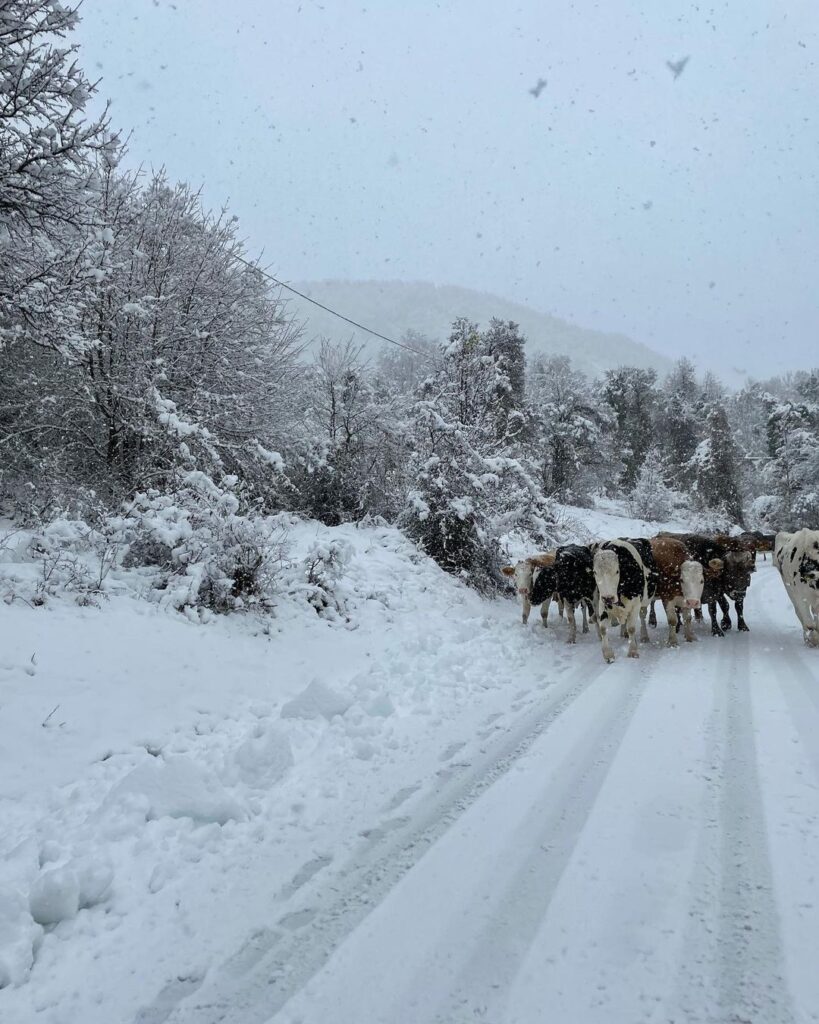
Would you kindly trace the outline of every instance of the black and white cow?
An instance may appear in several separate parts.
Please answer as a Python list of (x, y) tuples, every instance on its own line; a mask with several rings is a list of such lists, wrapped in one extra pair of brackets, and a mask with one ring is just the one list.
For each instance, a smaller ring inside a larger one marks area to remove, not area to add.
[(559, 615), (563, 616), (563, 608), (556, 595), (555, 574), (555, 552), (547, 552), (520, 560), (513, 566), (505, 566), (502, 570), (503, 574), (513, 579), (516, 593), (521, 598), (522, 608), (522, 624), (526, 626), (532, 606), (540, 606), (542, 623), (547, 628), (550, 604), (553, 599), (557, 601)]
[(810, 647), (819, 647), (819, 530), (803, 529), (794, 533), (777, 532), (774, 548), (774, 561), (803, 629), (804, 640)]
[(569, 630), (568, 644), (575, 644), (577, 629), (575, 615), (576, 609), (580, 607), (582, 614), (582, 633), (588, 633), (588, 610), (594, 615), (594, 597), (595, 585), (591, 550), (585, 546), (573, 544), (561, 546), (557, 549), (555, 561), (555, 587), (567, 619)]
[(597, 616), (604, 660), (610, 663), (615, 659), (608, 641), (608, 623), (624, 625), (629, 639), (628, 657), (639, 658), (637, 642), (637, 619), (641, 622), (641, 641), (648, 642), (645, 616), (656, 586), (657, 573), (649, 541), (644, 539), (620, 539), (593, 545), (593, 572), (598, 594)]

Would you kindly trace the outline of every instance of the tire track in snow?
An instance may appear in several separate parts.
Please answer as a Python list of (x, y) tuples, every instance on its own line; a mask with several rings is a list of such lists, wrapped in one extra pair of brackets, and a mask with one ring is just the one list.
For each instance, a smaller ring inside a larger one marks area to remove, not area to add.
[(641, 666), (639, 678), (632, 676), (635, 667), (627, 665), (628, 674), (616, 680), (618, 691), (605, 715), (590, 728), (566, 773), (547, 781), (539, 805), (542, 809), (525, 836), (516, 835), (515, 843), (524, 843), (530, 852), (517, 867), (498, 900), (496, 912), (483, 926), (481, 941), (467, 966), (448, 987), (453, 991), (432, 1019), (438, 1024), (449, 1024), (458, 1019), (502, 1021), (509, 993), (520, 966), (546, 916), (553, 897), (589, 819), (656, 667)]
[[(792, 642), (791, 637), (783, 637), (781, 629), (771, 618), (769, 614), (763, 612), (761, 619), (770, 630), (769, 642), (776, 647), (776, 672), (772, 674), (785, 699), (792, 721), (806, 751), (819, 783), (819, 747), (816, 740), (819, 735), (819, 658), (813, 668), (806, 657), (811, 654), (806, 645)], [(775, 572), (765, 580), (764, 593), (773, 588), (780, 592), (785, 592), (777, 573)], [(762, 606), (767, 609), (771, 602), (765, 601)]]
[(706, 739), (706, 792), (696, 866), (691, 881), (691, 920), (684, 946), (677, 1003), (683, 1010), (685, 1024), (793, 1024), (795, 1018), (784, 973), (780, 929), (759, 779), (749, 684), (750, 651), (747, 636), (733, 633), (712, 643), (720, 647), (714, 681), (714, 702)]
[(293, 908), (291, 913), (317, 905), (319, 909), (304, 927), (293, 932), (273, 925), (263, 938), (266, 948), (260, 950), (258, 933), (251, 937), (256, 947), (247, 973), (231, 969), (244, 961), (242, 948), (221, 968), (217, 969), (195, 995), (183, 1001), (166, 1016), (169, 1024), (259, 1024), (270, 1019), (327, 961), (333, 952), (423, 855), (490, 786), (509, 771), (520, 757), (610, 668), (602, 660), (596, 644), (562, 682), (554, 683), (543, 697), (513, 720), (508, 728), (481, 747), (468, 768), (455, 775), (438, 776), (437, 786), (405, 827), (399, 828), (376, 843), (367, 843), (313, 895), (309, 906)]

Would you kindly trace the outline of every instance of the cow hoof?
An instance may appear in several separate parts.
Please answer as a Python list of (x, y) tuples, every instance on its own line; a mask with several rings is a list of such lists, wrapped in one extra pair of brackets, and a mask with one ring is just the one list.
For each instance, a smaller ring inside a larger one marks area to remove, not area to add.
[(638, 650), (629, 650), (627, 657), (635, 659), (639, 659), (640, 655)]
[(805, 641), (808, 646), (815, 648), (819, 647), (819, 631), (811, 630), (805, 634)]
[(672, 640), (666, 640), (666, 647), (671, 648), (678, 648), (679, 645), (676, 639)]
[(715, 626), (716, 627), (712, 627), (712, 636), (723, 638), (725, 634), (720, 628)]
[(750, 632), (749, 627), (743, 622), (739, 624), (737, 628), (739, 632)]
[(640, 637), (640, 642), (644, 644), (646, 644), (650, 643), (650, 637), (647, 635)]
[(605, 663), (610, 664), (615, 661), (615, 657), (613, 653), (604, 653), (603, 655)]
[(588, 626), (584, 626), (582, 629), (582, 633), (584, 634), (588, 634), (589, 632), (589, 628)]
[(698, 642), (698, 638), (694, 635), (690, 635), (685, 637), (686, 642), (690, 643), (697, 642)]
[(732, 624), (730, 619), (723, 619), (721, 622), (721, 626), (723, 630), (728, 631), (732, 630)]
[(571, 637), (566, 640), (566, 644), (569, 645), (575, 645), (576, 643), (576, 639)]

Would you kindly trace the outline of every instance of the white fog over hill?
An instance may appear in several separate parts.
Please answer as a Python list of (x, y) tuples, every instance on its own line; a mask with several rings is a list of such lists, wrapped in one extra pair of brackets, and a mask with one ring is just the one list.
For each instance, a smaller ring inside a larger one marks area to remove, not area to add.
[[(293, 283), (299, 291), (376, 331), (398, 340), (410, 329), (435, 340), (448, 338), (454, 318), (465, 316), (485, 326), (492, 316), (518, 323), (527, 340), (526, 349), (529, 357), (537, 353), (570, 355), (576, 367), (594, 375), (621, 364), (655, 368), (661, 375), (671, 367), (672, 360), (621, 334), (607, 333), (578, 326), (551, 315), (488, 293), (455, 286), (438, 286), (425, 282), (325, 280)], [(290, 297), (290, 310), (298, 319), (306, 321), (304, 336), (307, 341), (323, 336), (337, 341), (352, 337), (371, 353), (386, 343), (349, 325), (294, 295)]]

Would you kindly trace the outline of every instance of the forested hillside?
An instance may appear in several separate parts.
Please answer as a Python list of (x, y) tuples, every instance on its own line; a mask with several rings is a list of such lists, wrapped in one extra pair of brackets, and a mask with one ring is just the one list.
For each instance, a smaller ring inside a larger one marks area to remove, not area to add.
[(234, 216), (204, 209), (195, 189), (163, 174), (123, 170), (123, 144), (106, 113), (95, 119), (86, 112), (93, 89), (70, 42), (77, 11), (41, 0), (5, 2), (0, 51), (0, 481), (4, 513), (28, 525), (69, 517), (93, 524), (104, 545), (126, 545), (131, 562), (160, 564), (170, 578), (185, 577), (180, 605), (206, 605), (223, 610), (266, 599), (281, 551), (274, 516), (287, 512), (331, 525), (376, 516), (399, 526), (445, 568), (484, 590), (499, 585), (498, 564), (511, 542), (543, 545), (561, 536), (555, 501), (584, 504), (598, 494), (626, 498), (634, 513), (659, 519), (676, 512), (707, 525), (796, 526), (819, 515), (819, 371), (814, 370), (729, 392), (710, 374), (700, 378), (684, 359), (661, 379), (653, 368), (623, 365), (589, 377), (567, 354), (545, 357), (513, 320), (455, 318), (443, 343), (410, 331), (397, 348), (384, 342), (365, 359), (339, 320), (337, 334), (305, 352), (299, 322), (275, 285), (247, 260)]

